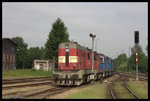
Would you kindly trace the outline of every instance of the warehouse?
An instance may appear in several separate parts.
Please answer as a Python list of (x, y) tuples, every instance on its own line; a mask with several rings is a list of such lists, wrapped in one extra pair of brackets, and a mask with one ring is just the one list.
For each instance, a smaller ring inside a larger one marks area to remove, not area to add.
[(17, 44), (10, 39), (8, 38), (2, 38), (2, 66), (3, 70), (15, 70), (16, 68), (16, 58)]

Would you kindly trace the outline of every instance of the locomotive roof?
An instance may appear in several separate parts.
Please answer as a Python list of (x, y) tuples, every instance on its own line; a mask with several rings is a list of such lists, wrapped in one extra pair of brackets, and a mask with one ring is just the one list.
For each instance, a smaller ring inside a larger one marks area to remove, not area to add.
[[(79, 44), (77, 43), (79, 42), (75, 42), (74, 41), (70, 42), (63, 42), (58, 45), (66, 44), (73, 45), (74, 44), (76, 46), (72, 46), (75, 48), (86, 51), (92, 51), (92, 49), (90, 49), (87, 47), (82, 46)], [(107, 59), (113, 60), (111, 58), (101, 53), (96, 53), (98, 52), (94, 51), (95, 54), (99, 54), (100, 56), (104, 56), (104, 58), (109, 58)]]
[(90, 51), (92, 50), (87, 47), (82, 46), (76, 42), (63, 42), (58, 45), (62, 48), (64, 47), (61, 47), (61, 45), (66, 44), (70, 45), (74, 48), (75, 48), (86, 51)]
[(103, 57), (111, 60), (114, 60), (108, 56), (105, 55), (101, 53), (98, 55), (103, 56), (105, 56)]

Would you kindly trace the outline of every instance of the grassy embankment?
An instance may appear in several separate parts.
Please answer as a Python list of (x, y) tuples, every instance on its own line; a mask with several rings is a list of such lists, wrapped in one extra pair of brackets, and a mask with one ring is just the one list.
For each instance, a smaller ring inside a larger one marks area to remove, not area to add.
[(52, 71), (47, 71), (39, 70), (31, 69), (27, 69), (21, 70), (23, 69), (19, 69), (15, 70), (6, 70), (2, 71), (2, 76), (3, 80), (5, 78), (19, 78), (28, 77), (32, 77), (47, 76), (52, 76)]
[(136, 81), (131, 81), (127, 82), (128, 87), (138, 96), (143, 99), (148, 99), (148, 82)]
[(106, 88), (106, 84), (102, 83), (104, 84), (97, 83), (99, 84), (90, 85), (92, 86), (85, 88), (87, 89), (81, 90), (78, 91), (78, 92), (70, 94), (70, 95), (65, 98), (68, 99), (107, 99), (107, 94), (106, 93), (107, 89)]

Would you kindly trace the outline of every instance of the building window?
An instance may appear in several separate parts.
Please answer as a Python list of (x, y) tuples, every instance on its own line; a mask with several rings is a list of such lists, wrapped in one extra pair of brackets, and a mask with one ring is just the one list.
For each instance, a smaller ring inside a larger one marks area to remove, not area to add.
[(8, 54), (6, 54), (6, 62), (8, 62)]
[(11, 61), (11, 54), (9, 55), (10, 59), (10, 63)]
[(3, 53), (3, 62), (5, 62), (5, 53)]
[(15, 62), (15, 55), (13, 55), (13, 62)]

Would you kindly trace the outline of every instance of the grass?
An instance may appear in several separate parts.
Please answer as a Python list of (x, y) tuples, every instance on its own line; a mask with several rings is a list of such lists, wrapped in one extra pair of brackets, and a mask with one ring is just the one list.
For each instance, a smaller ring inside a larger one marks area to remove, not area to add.
[(65, 99), (107, 99), (107, 98), (106, 94), (107, 96), (106, 91), (106, 86), (103, 82), (103, 84), (98, 83), (100, 84), (96, 84), (89, 86), (91, 87), (88, 87), (85, 89), (79, 91), (75, 93), (73, 93), (66, 97), (68, 98)]
[(127, 82), (129, 88), (138, 96), (143, 99), (148, 99), (148, 82), (136, 81), (131, 81)]
[(33, 77), (46, 76), (52, 76), (52, 71), (47, 71), (39, 70), (31, 69), (27, 69), (21, 70), (23, 69), (19, 69), (15, 70), (6, 70), (2, 71), (2, 76), (3, 80), (5, 78), (16, 78), (29, 77)]
[(118, 82), (114, 82), (115, 86), (114, 84), (113, 89), (117, 94), (117, 97), (124, 99), (135, 99), (132, 95), (132, 94), (127, 92), (129, 91), (124, 87), (122, 82), (116, 81)]

